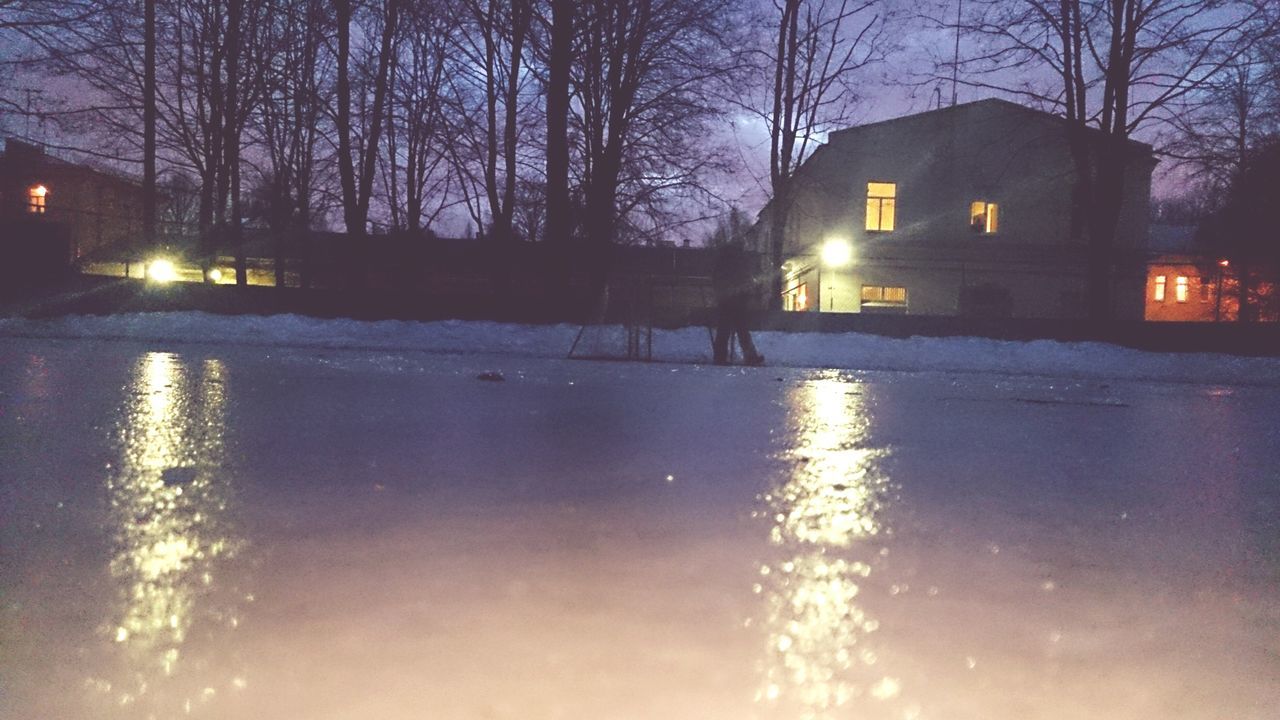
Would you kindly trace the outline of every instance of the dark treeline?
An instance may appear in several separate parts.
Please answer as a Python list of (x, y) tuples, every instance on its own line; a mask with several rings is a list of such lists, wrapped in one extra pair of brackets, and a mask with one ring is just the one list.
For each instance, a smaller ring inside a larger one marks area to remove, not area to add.
[[(796, 170), (829, 130), (876, 114), (876, 72), (935, 97), (937, 103), (1001, 94), (1065, 117), (1077, 166), (1072, 229), (1089, 250), (1094, 317), (1108, 313), (1107, 263), (1125, 190), (1123, 143), (1138, 136), (1180, 167), (1206, 215), (1223, 204), (1251, 156), (1280, 132), (1279, 12), (1272, 0), (936, 0), (907, 4), (889, 0), (121, 0), (0, 0), (0, 111), (31, 113), (12, 77), (65, 77), (59, 103), (46, 102), (41, 118), (57, 122), (62, 137), (85, 138), (78, 149), (139, 165), (163, 205), (146, 211), (165, 227), (185, 222), (207, 247), (235, 247), (245, 218), (269, 229), (281, 246), (313, 229), (342, 229), (356, 239), (372, 231), (428, 234), (446, 219), (469, 218), (470, 231), (500, 246), (523, 241), (545, 242), (563, 252), (559, 268), (601, 272), (609, 245), (658, 241), (692, 219), (725, 214), (732, 198), (721, 197), (724, 175), (747, 154), (769, 152), (760, 179), (774, 206), (765, 230), (777, 265)], [(736, 153), (724, 128), (746, 118), (764, 140)], [(1091, 152), (1085, 135), (1098, 130), (1114, 151)]]
[(748, 46), (758, 18), (730, 0), (594, 0), (590, 2), (515, 0), (79, 0), (58, 4), (0, 0), (1, 31), (21, 39), (20, 61), (31, 72), (68, 77), (78, 89), (56, 113), (64, 136), (89, 138), (97, 154), (143, 164), (143, 176), (164, 199), (183, 194), (193, 233), (207, 246), (235, 246), (245, 218), (261, 223), (283, 241), (316, 228), (340, 228), (356, 238), (372, 231), (426, 232), (444, 218), (468, 217), (473, 232), (497, 244), (535, 240), (587, 250), (564, 257), (601, 257), (590, 248), (661, 238), (691, 202), (710, 208), (718, 202), (705, 177), (724, 166), (725, 154), (715, 125), (724, 120), (724, 94), (750, 72)]

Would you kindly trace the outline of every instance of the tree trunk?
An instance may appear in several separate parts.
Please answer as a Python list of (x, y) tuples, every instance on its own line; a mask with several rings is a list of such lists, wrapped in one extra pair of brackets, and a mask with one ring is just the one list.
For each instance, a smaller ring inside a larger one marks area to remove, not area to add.
[(400, 0), (386, 0), (384, 23), (379, 49), (377, 74), (375, 79), (372, 115), (368, 123), (369, 138), (363, 149), (364, 153), (360, 182), (358, 209), (358, 218), (362, 227), (367, 222), (378, 155), (379, 138), (383, 127), (383, 118), (388, 92), (388, 80), (391, 66), (394, 61), (394, 41), (398, 20)]
[(144, 244), (149, 248), (154, 247), (156, 240), (157, 192), (156, 151), (156, 0), (145, 0), (145, 25), (143, 121), (144, 130), (143, 171), (143, 194), (142, 203)]
[(1237, 259), (1234, 265), (1235, 272), (1237, 276), (1237, 300), (1238, 304), (1237, 321), (1241, 323), (1249, 323), (1253, 321), (1253, 310), (1250, 300), (1250, 287), (1251, 283), (1250, 274), (1250, 263), (1242, 259)]
[(228, 175), (230, 226), (230, 240), (235, 253), (236, 285), (247, 286), (247, 261), (243, 247), (240, 205), (240, 130), (241, 126), (239, 102), (240, 98), (239, 76), (241, 53), (241, 34), (243, 18), (243, 0), (228, 0), (227, 35), (226, 43), (227, 49), (224, 134), (225, 169)]
[(569, 312), (572, 301), (571, 292), (572, 264), (576, 254), (572, 237), (573, 229), (570, 201), (568, 120), (569, 114), (569, 82), (572, 58), (575, 5), (574, 0), (552, 0), (552, 19), (548, 66), (548, 78), (546, 104), (546, 204), (545, 237), (548, 242), (550, 270), (547, 275), (551, 293), (560, 297), (563, 312)]
[(350, 44), (350, 27), (352, 20), (351, 0), (335, 0), (337, 28), (337, 70), (336, 89), (337, 97), (336, 128), (338, 136), (338, 162), (343, 204), (343, 214), (347, 233), (355, 238), (365, 233), (364, 220), (358, 216), (358, 202), (356, 189), (355, 168), (352, 152), (351, 123)]

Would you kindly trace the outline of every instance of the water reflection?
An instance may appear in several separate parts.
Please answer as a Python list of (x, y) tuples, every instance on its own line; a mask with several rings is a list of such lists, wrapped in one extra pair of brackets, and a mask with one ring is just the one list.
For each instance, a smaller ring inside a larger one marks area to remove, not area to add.
[(902, 691), (898, 680), (880, 671), (877, 653), (869, 637), (879, 625), (858, 602), (882, 552), (879, 537), (888, 533), (883, 516), (889, 496), (889, 483), (878, 467), (885, 450), (867, 446), (868, 415), (862, 386), (834, 374), (820, 376), (796, 388), (789, 399), (793, 437), (784, 457), (790, 464), (785, 482), (761, 499), (770, 523), (770, 541), (777, 553), (759, 568), (761, 579), (754, 589), (763, 599), (762, 619), (767, 645), (761, 667), (762, 680), (756, 699), (787, 717), (830, 718), (860, 699), (870, 703), (897, 697)]
[(209, 666), (208, 657), (195, 664), (185, 656), (194, 632), (206, 641), (239, 626), (238, 602), (224, 596), (231, 589), (217, 580), (243, 545), (233, 534), (226, 514), (232, 498), (225, 473), (225, 368), (217, 358), (188, 366), (178, 355), (150, 352), (137, 361), (118, 430), (120, 458), (107, 480), (116, 551), (108, 569), (119, 591), (118, 602), (102, 632), (112, 648), (113, 671), (88, 683), (133, 717), (170, 717), (211, 701), (221, 690), (245, 684), (241, 673)]

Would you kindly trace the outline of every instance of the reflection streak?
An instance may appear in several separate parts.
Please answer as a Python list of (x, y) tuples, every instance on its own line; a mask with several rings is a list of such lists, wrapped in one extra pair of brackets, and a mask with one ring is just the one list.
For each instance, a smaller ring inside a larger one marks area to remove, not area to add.
[(115, 554), (108, 569), (120, 589), (118, 605), (103, 632), (114, 645), (118, 672), (89, 680), (89, 686), (105, 693), (116, 704), (144, 711), (147, 717), (166, 717), (212, 699), (217, 691), (192, 671), (184, 672), (184, 645), (194, 629), (207, 620), (230, 629), (239, 623), (235, 611), (217, 611), (215, 578), (240, 548), (225, 519), (230, 492), (222, 470), (225, 454), (225, 369), (218, 359), (207, 359), (197, 368), (187, 368), (177, 355), (152, 352), (139, 358), (118, 432), (121, 460), (107, 481), (115, 538)]
[(834, 374), (820, 377), (797, 388), (790, 399), (796, 434), (793, 447), (783, 454), (791, 469), (782, 485), (762, 498), (770, 522), (770, 544), (779, 551), (774, 562), (760, 565), (761, 582), (753, 588), (762, 595), (764, 630), (767, 644), (757, 701), (808, 718), (830, 717), (832, 712), (863, 696), (882, 700), (897, 694), (896, 679), (869, 675), (878, 658), (864, 638), (879, 626), (858, 604), (861, 583), (870, 576), (876, 555), (869, 541), (885, 531), (882, 517), (890, 485), (877, 466), (884, 450), (865, 447), (868, 423), (861, 387)]

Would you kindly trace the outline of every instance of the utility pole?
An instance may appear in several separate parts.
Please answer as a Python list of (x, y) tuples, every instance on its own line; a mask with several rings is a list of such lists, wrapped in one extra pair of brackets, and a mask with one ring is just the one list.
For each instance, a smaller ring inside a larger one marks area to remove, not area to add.
[[(34, 137), (31, 132), (31, 124), (32, 118), (35, 114), (33, 97), (43, 95), (43, 90), (28, 87), (21, 90), (25, 93), (25, 114), (24, 139), (30, 142), (35, 142)], [(43, 117), (41, 120), (41, 128), (43, 128)]]
[(957, 103), (958, 93), (957, 89), (958, 83), (958, 61), (960, 45), (963, 0), (957, 0), (957, 15), (956, 30), (953, 59), (953, 74), (952, 83), (951, 106), (955, 106)]

